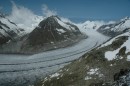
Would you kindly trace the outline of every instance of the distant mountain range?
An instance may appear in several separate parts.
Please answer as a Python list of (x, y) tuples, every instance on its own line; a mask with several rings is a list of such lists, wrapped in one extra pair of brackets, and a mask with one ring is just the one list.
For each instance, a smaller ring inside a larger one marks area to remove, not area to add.
[[(74, 23), (66, 19), (66, 20), (57, 16), (51, 16), (46, 18), (40, 17), (42, 16), (37, 16), (33, 19), (31, 21), (33, 20), (33, 24), (32, 22), (31, 25), (26, 25), (22, 24), (16, 24), (9, 19), (5, 15), (1, 14), (0, 15), (0, 46), (2, 47), (0, 50), (5, 52), (7, 48), (12, 46), (12, 44), (15, 45), (15, 43), (19, 45), (19, 48), (13, 51), (13, 52), (17, 51), (18, 52), (38, 52), (55, 49), (68, 46), (79, 41), (87, 36), (80, 32), (80, 29), (93, 29), (105, 35), (112, 37), (128, 31), (129, 31), (130, 27), (130, 18), (128, 17), (127, 17), (116, 22), (106, 23), (102, 21), (87, 21), (83, 23), (77, 24)], [(27, 30), (25, 29), (29, 29), (30, 28), (30, 32)], [(7, 51), (10, 52), (10, 49)], [(20, 45), (19, 43), (20, 40)], [(31, 27), (27, 27), (29, 26)], [(26, 22), (26, 19), (25, 20)]]
[(128, 17), (125, 18), (120, 20), (120, 21), (110, 24), (106, 25), (102, 25), (102, 26), (98, 28), (98, 31), (106, 35), (111, 36), (115, 36), (130, 30), (130, 18)]
[[(34, 24), (32, 25), (35, 25), (33, 28), (35, 29), (29, 33), (26, 30), (26, 26), (22, 25), (24, 24), (18, 24), (18, 25), (12, 22), (7, 18), (3, 15), (2, 14), (0, 19), (1, 23), (0, 22), (1, 29), (1, 46), (2, 48), (0, 50), (2, 53), (7, 51), (11, 53), (11, 52), (16, 53), (14, 52), (25, 53), (32, 53), (43, 51), (65, 47), (77, 42), (86, 37), (86, 36), (82, 34), (77, 26), (71, 23), (62, 21), (58, 16), (52, 16), (45, 18), (40, 22), (41, 17), (38, 17), (34, 20), (38, 21)], [(14, 48), (14, 45), (17, 44), (18, 44), (18, 46), (16, 45), (15, 47), (17, 46), (17, 49)], [(13, 39), (15, 39), (15, 42), (13, 42)], [(13, 52), (11, 48), (15, 49), (13, 50)], [(21, 25), (23, 26), (23, 28), (20, 26)], [(37, 23), (39, 20), (39, 24)], [(10, 47), (10, 49), (7, 48)], [(30, 28), (32, 28), (31, 26)], [(20, 45), (19, 43), (20, 41)]]

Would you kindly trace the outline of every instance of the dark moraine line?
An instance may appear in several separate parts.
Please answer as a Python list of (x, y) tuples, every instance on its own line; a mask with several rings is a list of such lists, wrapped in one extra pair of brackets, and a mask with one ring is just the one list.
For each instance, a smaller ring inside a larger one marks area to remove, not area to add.
[[(2, 73), (10, 73), (10, 72), (23, 72), (24, 71), (36, 70), (36, 69), (44, 69), (44, 68), (52, 67), (57, 65), (66, 64), (69, 63), (75, 60), (67, 61), (65, 62), (54, 64), (53, 65), (45, 66), (46, 67), (30, 68), (30, 69), (23, 69), (24, 70), (0, 71), (0, 74), (2, 74)], [(83, 51), (72, 55), (70, 56), (73, 56), (87, 51), (86, 50)], [(88, 51), (92, 49), (97, 45), (97, 43), (91, 48)], [(31, 64), (30, 62), (29, 64)], [(76, 59), (75, 59), (76, 60)], [(53, 60), (52, 60), (53, 61)], [(37, 62), (38, 63), (38, 62)]]
[[(96, 44), (91, 48), (77, 53), (66, 56), (61, 57), (54, 59), (47, 60), (41, 61), (32, 62), (28, 63), (22, 63), (10, 64), (0, 64), (1, 65), (23, 65), (27, 64), (40, 63), (50, 61), (57, 60), (65, 58), (79, 54), (84, 52), (89, 51), (97, 46), (98, 42), (96, 42)], [(76, 51), (72, 51), (75, 52), (76, 52)], [(55, 55), (58, 56), (60, 55)], [(76, 50), (78, 51), (80, 50)], [(47, 56), (46, 58), (48, 58)], [(52, 56), (51, 55), (51, 57), (52, 57)]]
[(18, 70), (6, 71), (0, 71), (0, 74), (4, 73), (17, 72), (21, 72), (28, 71), (32, 70), (41, 69), (52, 67), (57, 65), (66, 64), (71, 62), (74, 61), (73, 59), (72, 61), (68, 61), (60, 63), (59, 63), (52, 65), (51, 65), (44, 67), (32, 68), (28, 69)]

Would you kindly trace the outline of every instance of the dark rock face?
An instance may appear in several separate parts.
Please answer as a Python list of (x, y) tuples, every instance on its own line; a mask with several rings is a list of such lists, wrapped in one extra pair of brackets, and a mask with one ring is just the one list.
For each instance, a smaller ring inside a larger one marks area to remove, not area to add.
[(0, 35), (0, 45), (1, 45), (7, 42), (7, 40), (8, 42), (10, 38), (8, 37), (6, 37), (1, 34)]
[(22, 49), (22, 50), (32, 47), (30, 48), (35, 48), (41, 46), (39, 47), (43, 46), (41, 47), (51, 44), (49, 45), (54, 44), (55, 44), (59, 42), (63, 42), (69, 40), (75, 40), (80, 34), (81, 36), (81, 33), (78, 28), (78, 27), (72, 24), (66, 23), (63, 22), (59, 17), (55, 16), (52, 16), (45, 19), (46, 20), (41, 21), (39, 25), (30, 33), (28, 38), (27, 39), (24, 43)]
[(125, 45), (124, 47), (122, 47), (119, 51), (119, 56), (121, 56), (125, 55), (126, 47)]
[(111, 86), (129, 86), (130, 84), (130, 70), (128, 69), (121, 69), (120, 72), (116, 73), (114, 76), (114, 81), (115, 81), (113, 85)]

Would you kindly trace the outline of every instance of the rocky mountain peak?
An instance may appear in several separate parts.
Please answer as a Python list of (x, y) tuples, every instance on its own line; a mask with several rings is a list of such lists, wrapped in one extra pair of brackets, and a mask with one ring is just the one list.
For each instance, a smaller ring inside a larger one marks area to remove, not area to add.
[[(22, 47), (23, 51), (26, 47), (26, 49), (30, 47), (30, 46), (34, 48), (34, 46), (36, 51), (36, 47), (44, 47), (45, 49), (45, 46), (49, 46), (50, 47), (51, 45), (51, 48), (48, 49), (50, 49), (54, 47), (54, 46), (58, 47), (62, 47), (67, 45), (65, 44), (64, 43), (68, 41), (71, 43), (71, 41), (75, 40), (76, 39), (82, 35), (80, 31), (77, 26), (76, 26), (72, 24), (63, 22), (58, 16), (52, 16), (48, 17), (41, 21), (37, 27), (29, 34), (29, 36), (23, 45), (23, 49)], [(59, 42), (60, 44), (63, 43), (62, 45), (58, 45)], [(44, 50), (48, 50), (47, 48)], [(69, 45), (69, 44), (70, 43), (66, 44)]]

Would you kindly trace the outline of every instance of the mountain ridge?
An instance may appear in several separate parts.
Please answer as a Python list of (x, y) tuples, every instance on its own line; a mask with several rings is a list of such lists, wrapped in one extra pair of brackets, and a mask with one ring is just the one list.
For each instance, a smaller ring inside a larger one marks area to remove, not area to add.
[(52, 45), (54, 45), (56, 49), (57, 47), (58, 49), (58, 45), (56, 45), (60, 43), (60, 42), (64, 44), (59, 46), (62, 47), (67, 46), (63, 43), (66, 42), (69, 40), (70, 40), (70, 44), (73, 40), (74, 39), (78, 39), (75, 37), (81, 36), (82, 39), (82, 35), (80, 31), (77, 26), (76, 26), (72, 24), (67, 24), (62, 21), (61, 20), (59, 17), (55, 16), (50, 16), (52, 17), (48, 17), (39, 23), (39, 24), (29, 35), (29, 36), (25, 42), (26, 43), (22, 46), (26, 46), (26, 47), (23, 48), (26, 48), (25, 51), (27, 48), (27, 46), (29, 47), (28, 45), (30, 45), (36, 48), (37, 47), (43, 46), (47, 45), (45, 46), (49, 45), (53, 47)]

